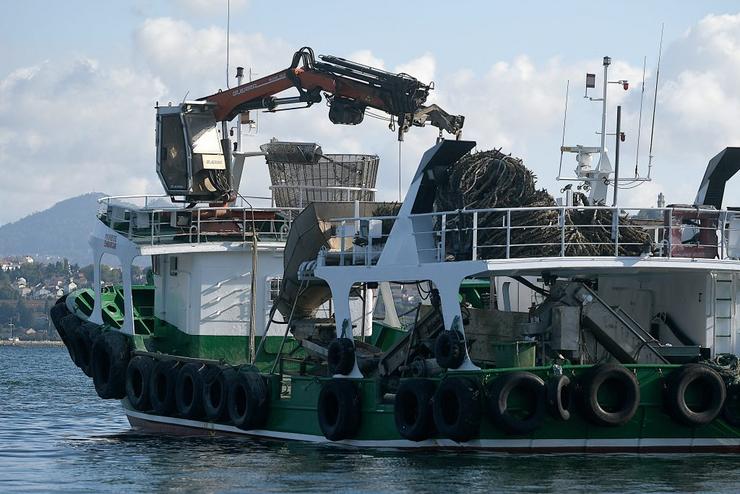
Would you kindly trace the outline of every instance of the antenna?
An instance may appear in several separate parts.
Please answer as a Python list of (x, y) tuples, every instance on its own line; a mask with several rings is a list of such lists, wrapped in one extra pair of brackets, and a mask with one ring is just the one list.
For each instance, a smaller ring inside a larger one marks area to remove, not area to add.
[(563, 158), (566, 129), (567, 116), (569, 93), (569, 80), (567, 80), (566, 87), (565, 104), (564, 111), (563, 126), (561, 143), (560, 154), (559, 166), (558, 177), (560, 177), (562, 173), (562, 164)]
[(660, 67), (662, 52), (662, 48), (664, 28), (664, 22), (661, 25), (661, 32), (659, 46), (659, 51), (656, 72), (655, 90), (653, 106), (653, 110), (651, 128), (651, 132), (649, 149), (648, 178), (650, 177), (653, 155), (652, 153), (653, 149), (654, 132), (658, 90)]
[(635, 176), (637, 179), (638, 175), (639, 152), (641, 136), (641, 126), (645, 88), (646, 59), (646, 55), (643, 62), (643, 66), (642, 85), (640, 99), (640, 106), (638, 122), (638, 131), (636, 148), (635, 165)]
[(226, 44), (226, 85), (227, 89), (230, 88), (229, 82), (230, 76), (230, 72), (229, 68), (230, 62), (230, 0), (227, 0), (227, 9)]

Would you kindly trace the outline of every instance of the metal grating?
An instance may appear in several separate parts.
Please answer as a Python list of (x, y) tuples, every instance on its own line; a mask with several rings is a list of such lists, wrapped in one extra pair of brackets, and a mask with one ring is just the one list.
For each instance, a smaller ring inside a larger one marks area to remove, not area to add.
[(324, 201), (329, 202), (352, 201), (375, 201), (375, 188), (379, 159), (378, 155), (344, 154), (327, 154), (321, 156), (317, 163), (268, 161), (272, 192), (276, 207), (292, 207), (303, 208), (311, 202)]

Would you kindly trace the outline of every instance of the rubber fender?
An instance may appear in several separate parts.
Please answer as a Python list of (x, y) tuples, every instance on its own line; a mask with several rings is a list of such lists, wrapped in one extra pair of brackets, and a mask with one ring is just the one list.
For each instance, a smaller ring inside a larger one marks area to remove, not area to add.
[[(722, 412), (726, 397), (725, 385), (720, 375), (713, 369), (705, 365), (692, 363), (684, 365), (669, 375), (666, 380), (666, 388), (665, 403), (668, 413), (677, 421), (689, 426), (698, 426), (710, 423)], [(702, 400), (697, 410), (687, 403), (687, 392), (690, 386), (700, 390)]]
[(203, 380), (201, 374), (206, 369), (202, 363), (192, 362), (181, 366), (177, 374), (175, 386), (175, 406), (178, 414), (186, 418), (198, 420), (202, 419), (204, 415), (203, 400)]
[(127, 368), (130, 357), (130, 347), (128, 337), (118, 331), (110, 330), (98, 334), (95, 339), (92, 348), (91, 364), (93, 381), (98, 395), (104, 399), (123, 399), (126, 395), (126, 389), (125, 385)]
[(92, 377), (92, 349), (95, 339), (101, 332), (99, 325), (88, 322), (84, 322), (72, 335), (70, 339), (70, 343), (74, 348), (76, 364), (88, 377)]
[(67, 345), (67, 336), (61, 323), (61, 319), (66, 316), (70, 314), (69, 310), (67, 309), (66, 305), (63, 301), (61, 302), (57, 302), (50, 310), (49, 314), (52, 322), (62, 341)]
[(150, 394), (150, 381), (152, 371), (157, 362), (150, 357), (138, 355), (132, 358), (129, 362), (126, 373), (126, 397), (134, 409), (141, 411), (147, 411), (151, 409)]
[(455, 369), (459, 367), (464, 360), (466, 354), (465, 343), (465, 339), (462, 333), (456, 330), (445, 330), (440, 332), (436, 339), (434, 350), (436, 360), (439, 366), (446, 369)]
[(737, 384), (726, 387), (726, 398), (722, 410), (722, 417), (726, 423), (734, 427), (740, 427), (740, 385)]
[(333, 379), (328, 381), (323, 385), (318, 398), (317, 408), (318, 420), (321, 431), (328, 440), (335, 441), (354, 438), (358, 431), (361, 423), (361, 396), (358, 386), (350, 379)]
[(150, 379), (149, 392), (150, 400), (153, 411), (157, 414), (165, 416), (172, 415), (175, 410), (175, 386), (179, 362), (172, 360), (159, 360), (153, 368)]
[(78, 366), (77, 357), (75, 353), (75, 347), (73, 341), (77, 331), (81, 325), (81, 322), (79, 318), (73, 314), (68, 314), (60, 318), (60, 326), (61, 326), (66, 338), (65, 345), (66, 346), (71, 360)]
[(417, 378), (402, 381), (395, 395), (394, 410), (394, 415), (396, 427), (399, 433), (403, 438), (413, 441), (421, 441), (430, 438), (435, 432), (432, 402), (435, 390), (435, 384), (433, 380)]
[(228, 420), (227, 399), (228, 391), (231, 384), (235, 377), (236, 372), (230, 368), (221, 367), (214, 365), (207, 365), (201, 374), (203, 384), (202, 388), (203, 396), (204, 417), (210, 421), (219, 422)]
[(478, 436), (481, 419), (481, 393), (478, 383), (470, 379), (461, 377), (447, 377), (438, 387), (433, 398), (433, 408), (434, 422), (437, 430), (441, 436), (459, 442), (468, 441)]
[(553, 418), (565, 421), (570, 420), (573, 397), (573, 392), (570, 378), (562, 373), (561, 375), (552, 377), (545, 383), (546, 389), (547, 405), (548, 411)]
[[(629, 370), (619, 364), (601, 364), (591, 368), (582, 376), (581, 385), (581, 394), (583, 410), (588, 419), (597, 425), (610, 426), (620, 426), (625, 424), (633, 418), (638, 408), (640, 400), (640, 387), (635, 375)], [(614, 389), (615, 403), (610, 404), (599, 402), (599, 392), (603, 386), (608, 386)]]
[(268, 389), (264, 379), (257, 372), (251, 369), (241, 369), (236, 372), (229, 386), (227, 397), (227, 409), (232, 424), (244, 430), (256, 429), (262, 427), (266, 422), (269, 403)]
[(328, 348), (327, 363), (330, 375), (335, 375), (337, 374), (346, 375), (350, 374), (355, 364), (355, 349), (353, 341), (349, 338), (335, 338), (330, 344)]
[[(544, 381), (538, 376), (530, 372), (523, 371), (507, 372), (498, 377), (487, 386), (488, 396), (488, 405), (492, 421), (508, 433), (518, 435), (528, 434), (541, 427), (547, 414), (546, 391)], [(509, 400), (511, 393), (516, 391), (521, 394), (525, 394), (528, 398), (525, 410), (515, 412), (509, 405)]]

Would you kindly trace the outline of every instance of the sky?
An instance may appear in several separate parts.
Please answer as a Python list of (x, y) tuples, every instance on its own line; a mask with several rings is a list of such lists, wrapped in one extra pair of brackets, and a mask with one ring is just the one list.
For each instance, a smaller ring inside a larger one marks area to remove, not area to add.
[[(620, 192), (621, 205), (652, 206), (661, 191), (670, 203), (692, 203), (708, 160), (727, 146), (740, 146), (740, 3), (727, 1), (558, 1), (428, 1), (421, 3), (378, 0), (367, 3), (340, 1), (306, 2), (230, 0), (230, 85), (236, 65), (248, 67), (258, 78), (289, 66), (292, 53), (301, 46), (397, 72), (405, 72), (436, 86), (429, 100), (466, 117), (463, 138), (477, 140), (477, 150), (499, 148), (523, 159), (539, 178), (539, 185), (557, 196), (565, 183), (557, 181), (567, 80), (570, 84), (566, 145), (599, 145), (600, 105), (583, 99), (585, 72), (596, 73), (600, 85), (602, 56), (612, 57), (609, 79), (629, 79), (629, 91), (610, 85), (609, 132), (613, 132), (615, 105), (622, 105), (622, 168), (628, 174), (646, 174), (659, 38), (662, 23), (664, 35), (653, 143), (652, 182)], [(12, 222), (66, 198), (95, 190), (113, 195), (161, 193), (154, 162), (155, 104), (201, 97), (226, 87), (227, 0), (177, 0), (104, 2), (88, 0), (5, 2), (0, 32), (0, 224)], [(271, 138), (319, 142), (326, 153), (373, 153), (381, 157), (377, 199), (394, 201), (398, 196), (399, 144), (385, 122), (368, 118), (357, 127), (331, 125), (323, 103), (306, 110), (259, 115), (258, 133), (245, 139), (246, 149), (254, 149)], [(435, 143), (434, 128), (412, 129), (401, 147), (401, 181), (406, 187), (424, 150)], [(269, 182), (264, 160), (250, 158), (241, 185), (242, 193), (265, 196)], [(739, 205), (740, 177), (728, 183), (724, 205)], [(576, 164), (572, 155), (563, 157), (563, 174), (571, 174)], [(639, 156), (636, 152), (641, 99), (643, 108)], [(641, 91), (644, 59), (646, 63), (645, 92)]]

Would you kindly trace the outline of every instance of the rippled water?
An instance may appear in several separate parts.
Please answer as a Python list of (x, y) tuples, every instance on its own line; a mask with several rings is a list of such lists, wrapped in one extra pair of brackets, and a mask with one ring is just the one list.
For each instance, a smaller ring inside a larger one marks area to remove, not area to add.
[(740, 492), (740, 456), (700, 455), (613, 455), (603, 456), (555, 455), (522, 456), (467, 453), (406, 452), (357, 450), (284, 442), (258, 442), (244, 438), (192, 438), (151, 436), (132, 433), (117, 402), (99, 400), (89, 379), (72, 365), (64, 348), (0, 347), (0, 492), (61, 490), (72, 492), (128, 491), (281, 492), (338, 492), (358, 491), (381, 492), (675, 492), (679, 491)]

